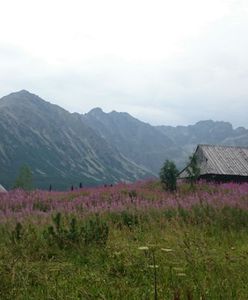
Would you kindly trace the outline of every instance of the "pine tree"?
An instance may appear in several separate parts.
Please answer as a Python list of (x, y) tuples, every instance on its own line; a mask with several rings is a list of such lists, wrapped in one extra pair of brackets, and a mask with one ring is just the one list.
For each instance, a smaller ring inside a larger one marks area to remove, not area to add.
[(188, 174), (189, 182), (190, 180), (191, 187), (193, 187), (200, 175), (200, 169), (198, 165), (197, 158), (195, 155), (189, 157), (189, 162), (188, 166), (186, 170)]
[(174, 162), (172, 161), (166, 160), (163, 166), (160, 171), (160, 179), (164, 189), (171, 191), (175, 191), (177, 187), (177, 179), (178, 171)]
[(20, 188), (26, 190), (31, 190), (33, 188), (32, 177), (32, 173), (30, 169), (27, 165), (25, 165), (20, 168), (20, 169), (18, 177), (16, 179), (14, 186), (14, 188)]

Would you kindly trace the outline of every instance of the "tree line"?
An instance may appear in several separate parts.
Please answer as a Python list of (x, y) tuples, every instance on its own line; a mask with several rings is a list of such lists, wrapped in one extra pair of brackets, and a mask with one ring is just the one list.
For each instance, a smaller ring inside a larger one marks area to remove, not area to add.
[[(176, 166), (174, 162), (169, 160), (166, 160), (161, 169), (159, 175), (160, 179), (163, 189), (172, 192), (177, 190), (177, 180), (179, 173), (179, 171)], [(33, 189), (33, 183), (32, 172), (30, 168), (26, 165), (25, 165), (20, 168), (19, 173), (16, 179), (14, 184), (14, 188), (20, 188), (28, 191)], [(187, 176), (192, 188), (197, 180), (200, 174), (200, 170), (197, 163), (197, 159), (195, 155), (189, 157), (189, 161), (185, 170), (186, 170), (188, 177)], [(78, 188), (83, 188), (82, 183), (80, 183)], [(49, 189), (51, 191), (53, 186), (50, 184)], [(72, 184), (70, 190), (73, 191), (74, 187)]]

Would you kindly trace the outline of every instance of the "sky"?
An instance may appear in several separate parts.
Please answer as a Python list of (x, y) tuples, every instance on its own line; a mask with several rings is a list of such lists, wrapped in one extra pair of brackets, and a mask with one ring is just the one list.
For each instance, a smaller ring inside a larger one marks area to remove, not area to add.
[(0, 97), (19, 90), (25, 89), (72, 112), (85, 113), (95, 107), (100, 107), (107, 112), (114, 110), (128, 112), (139, 119), (154, 125), (186, 125), (208, 119), (228, 121), (236, 127), (241, 126), (248, 127), (248, 0), (154, 0), (150, 1), (142, 0), (72, 0), (68, 1), (60, 0), (0, 0), (1, 13), (0, 22)]

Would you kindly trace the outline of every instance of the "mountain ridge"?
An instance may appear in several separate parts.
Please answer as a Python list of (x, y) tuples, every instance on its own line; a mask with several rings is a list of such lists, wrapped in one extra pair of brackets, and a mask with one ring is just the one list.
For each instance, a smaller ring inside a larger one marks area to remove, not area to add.
[(230, 122), (208, 120), (200, 121), (195, 124), (186, 126), (153, 126), (137, 119), (127, 113), (114, 111), (107, 113), (98, 107), (91, 110), (87, 114), (71, 113), (57, 105), (46, 101), (36, 95), (23, 90), (0, 98), (0, 182), (8, 188), (12, 186), (21, 164), (29, 164), (33, 172), (35, 187), (46, 188), (50, 183), (59, 189), (64, 189), (72, 184), (94, 185), (122, 181), (131, 181), (158, 175), (159, 170), (166, 159), (174, 160), (180, 169), (185, 165), (189, 156), (198, 144), (219, 144), (237, 146), (248, 146), (248, 130), (243, 127), (234, 128)]
[(120, 181), (129, 181), (145, 177), (153, 174), (143, 168), (128, 160), (120, 153), (113, 148), (92, 129), (83, 123), (80, 115), (70, 113), (56, 105), (50, 104), (37, 96), (30, 93), (17, 92), (5, 97), (0, 102), (10, 100), (8, 104), (0, 105), (0, 165), (1, 169), (0, 176), (0, 180), (5, 186), (9, 187), (13, 185), (13, 180), (17, 176), (18, 170), (22, 164), (26, 164), (30, 166), (34, 174), (35, 187), (44, 188), (51, 184), (60, 189), (71, 184), (77, 184), (82, 181), (84, 185), (95, 185), (101, 183), (114, 183)]

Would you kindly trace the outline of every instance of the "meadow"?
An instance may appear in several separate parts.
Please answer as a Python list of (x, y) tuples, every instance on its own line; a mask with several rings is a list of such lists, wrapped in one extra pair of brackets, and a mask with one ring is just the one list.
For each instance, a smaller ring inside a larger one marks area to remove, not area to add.
[(119, 184), (114, 186), (93, 188), (84, 188), (68, 192), (26, 191), (16, 190), (0, 194), (0, 299), (175, 299), (248, 299), (248, 183), (240, 184), (231, 183), (219, 185), (201, 182), (192, 187), (186, 183), (180, 184), (177, 191), (173, 193), (165, 192), (158, 181), (146, 181), (133, 184)]

